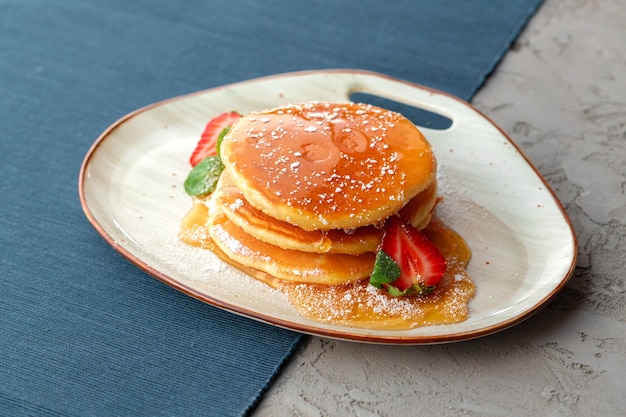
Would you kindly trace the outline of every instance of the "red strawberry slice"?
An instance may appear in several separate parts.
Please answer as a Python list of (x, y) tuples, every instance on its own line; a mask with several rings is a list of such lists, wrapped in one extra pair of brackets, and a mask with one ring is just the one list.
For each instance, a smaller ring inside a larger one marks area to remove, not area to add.
[(241, 116), (238, 112), (227, 112), (219, 115), (209, 121), (205, 128), (197, 145), (190, 158), (190, 164), (194, 166), (207, 157), (217, 155), (217, 151), (216, 150), (218, 139), (223, 130), (233, 125)]
[[(387, 288), (390, 294), (398, 296), (403, 295), (423, 294), (431, 292), (439, 282), (446, 270), (446, 261), (434, 244), (428, 240), (426, 236), (407, 221), (398, 216), (392, 216), (385, 222), (383, 239), (381, 243), (379, 255), (383, 252), (382, 256), (377, 256), (377, 265), (380, 261), (381, 266), (376, 266), (370, 283), (380, 288)], [(396, 265), (387, 266), (394, 261)], [(381, 258), (387, 258), (386, 262)]]

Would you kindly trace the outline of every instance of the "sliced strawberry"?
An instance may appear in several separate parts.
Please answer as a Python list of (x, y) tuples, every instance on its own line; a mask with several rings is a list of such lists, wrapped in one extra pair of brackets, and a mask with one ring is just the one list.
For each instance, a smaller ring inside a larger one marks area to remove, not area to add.
[(241, 116), (238, 112), (227, 112), (219, 115), (209, 121), (205, 128), (197, 145), (190, 158), (190, 164), (194, 166), (207, 157), (217, 155), (217, 149), (218, 138), (225, 128), (228, 128), (234, 124)]
[(419, 294), (425, 294), (431, 292), (439, 282), (446, 270), (446, 261), (434, 244), (428, 240), (424, 234), (414, 227), (407, 221), (397, 216), (392, 216), (385, 222), (383, 239), (376, 260), (376, 264), (369, 283), (379, 288), (386, 288), (391, 295), (397, 296)]

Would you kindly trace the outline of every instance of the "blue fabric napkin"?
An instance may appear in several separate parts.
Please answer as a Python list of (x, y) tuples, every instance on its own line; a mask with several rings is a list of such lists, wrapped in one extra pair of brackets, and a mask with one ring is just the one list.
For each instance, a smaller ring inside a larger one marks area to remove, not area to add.
[(283, 72), (339, 67), (371, 70), (441, 89), (467, 99), (481, 86), (541, 0), (355, 1), (109, 0), (0, 0), (0, 415), (13, 416), (226, 416), (247, 414), (301, 340), (301, 335), (224, 312), (177, 292), (135, 268), (104, 242), (88, 223), (80, 207), (77, 191), (78, 169), (87, 150), (98, 135), (115, 120), (134, 109), (162, 99), (220, 85)]

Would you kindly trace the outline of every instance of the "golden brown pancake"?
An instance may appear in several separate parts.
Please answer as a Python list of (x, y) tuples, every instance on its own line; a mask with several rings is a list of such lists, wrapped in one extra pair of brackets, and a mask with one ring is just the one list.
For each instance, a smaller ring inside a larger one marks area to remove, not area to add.
[(262, 271), (274, 277), (294, 282), (333, 285), (356, 281), (368, 277), (372, 271), (375, 260), (375, 253), (367, 253), (359, 255), (335, 254), (324, 254), (298, 251), (283, 249), (260, 240), (246, 233), (227, 218), (218, 205), (209, 205), (209, 225), (208, 230), (212, 241), (229, 259), (246, 267)]
[[(261, 240), (282, 248), (309, 252), (358, 254), (376, 251), (383, 233), (381, 229), (370, 225), (357, 228), (352, 230), (336, 229), (325, 231), (307, 231), (284, 221), (274, 219), (251, 206), (237, 187), (233, 183), (228, 172), (223, 172), (215, 191), (211, 196), (220, 207), (228, 218), (247, 233)], [(401, 211), (402, 215), (417, 226), (424, 226), (428, 223), (436, 202), (436, 180), (428, 188), (413, 198)]]
[(232, 128), (221, 145), (221, 157), (234, 183), (253, 207), (271, 217), (297, 226), (305, 230), (353, 229), (378, 223), (395, 213), (416, 195), (428, 188), (435, 179), (436, 163), (430, 146), (419, 130), (407, 119), (400, 114), (370, 105), (355, 103), (308, 103), (272, 109), (242, 117)]
[(428, 225), (433, 214), (438, 200), (437, 193), (438, 185), (436, 180), (431, 183), (429, 187), (414, 197), (400, 210), (398, 214), (407, 220), (416, 228), (420, 230), (425, 228)]
[(348, 231), (341, 229), (335, 229), (327, 231), (314, 230), (310, 231), (305, 230), (284, 221), (275, 219), (258, 210), (248, 203), (242, 193), (233, 183), (229, 174), (225, 171), (220, 178), (216, 189), (211, 197), (228, 218), (247, 233), (261, 240), (282, 248), (309, 252), (358, 254), (376, 251), (383, 233), (381, 229), (371, 226), (366, 226)]

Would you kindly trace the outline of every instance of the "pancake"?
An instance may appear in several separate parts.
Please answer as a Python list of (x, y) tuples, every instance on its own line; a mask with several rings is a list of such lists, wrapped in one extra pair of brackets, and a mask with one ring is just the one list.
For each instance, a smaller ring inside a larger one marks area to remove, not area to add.
[(400, 114), (367, 104), (351, 103), (309, 103), (276, 108), (244, 116), (234, 125), (222, 142), (220, 155), (233, 182), (252, 206), (272, 218), (292, 224), (307, 231), (317, 230), (350, 229), (382, 223), (435, 181), (436, 162), (429, 143), (412, 123)]
[[(252, 207), (245, 199), (242, 193), (233, 183), (228, 172), (224, 172), (221, 176), (215, 191), (211, 197), (228, 218), (247, 233), (261, 240), (282, 248), (309, 252), (358, 254), (377, 251), (383, 232), (380, 228), (372, 226), (364, 226), (352, 230), (336, 229), (325, 231), (307, 231), (284, 221), (277, 220)], [(436, 203), (436, 182), (432, 182), (429, 187), (411, 200), (401, 211), (401, 215), (421, 228), (428, 224)]]
[(224, 172), (221, 176), (215, 191), (211, 197), (229, 219), (248, 234), (273, 245), (286, 249), (298, 250), (306, 252), (359, 254), (376, 251), (383, 233), (381, 229), (371, 226), (366, 226), (348, 231), (341, 229), (335, 229), (327, 231), (307, 231), (291, 224), (271, 217), (256, 209), (248, 203), (242, 193), (233, 183), (228, 172)]
[(409, 221), (413, 226), (419, 230), (424, 229), (429, 223), (434, 212), (438, 199), (437, 194), (438, 186), (437, 181), (433, 181), (428, 188), (411, 199), (398, 213), (402, 217)]
[(359, 255), (337, 254), (323, 254), (283, 249), (253, 237), (231, 222), (218, 205), (209, 204), (209, 221), (208, 231), (213, 244), (231, 260), (243, 266), (264, 272), (275, 278), (293, 282), (330, 285), (334, 285), (357, 281), (368, 277), (373, 269), (376, 255), (372, 252)]

